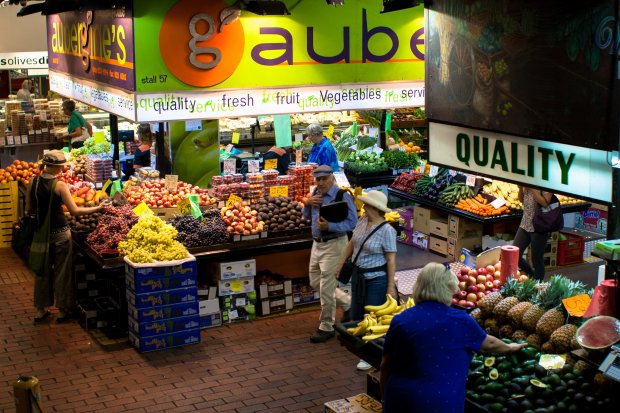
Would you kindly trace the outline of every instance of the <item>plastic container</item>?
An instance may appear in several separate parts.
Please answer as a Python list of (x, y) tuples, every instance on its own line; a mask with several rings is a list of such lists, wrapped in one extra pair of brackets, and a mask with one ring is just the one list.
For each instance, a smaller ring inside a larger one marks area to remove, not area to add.
[(565, 240), (558, 240), (557, 257), (557, 265), (561, 266), (566, 265), (579, 263), (583, 263), (583, 256), (585, 241), (584, 237), (574, 234), (568, 232), (560, 231), (566, 238)]

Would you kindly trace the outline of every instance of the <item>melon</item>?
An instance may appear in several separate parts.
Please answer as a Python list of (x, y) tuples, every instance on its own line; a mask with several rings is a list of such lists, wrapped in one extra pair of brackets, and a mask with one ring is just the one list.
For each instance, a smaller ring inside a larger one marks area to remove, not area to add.
[(605, 316), (598, 316), (592, 318), (587, 321), (577, 330), (576, 339), (579, 345), (587, 351), (604, 351), (609, 350), (610, 346), (620, 341), (620, 320), (613, 317)]

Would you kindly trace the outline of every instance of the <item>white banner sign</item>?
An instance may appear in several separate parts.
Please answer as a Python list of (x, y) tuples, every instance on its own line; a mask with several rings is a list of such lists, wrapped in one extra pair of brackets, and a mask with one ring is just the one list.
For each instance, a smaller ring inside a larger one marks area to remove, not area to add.
[(50, 70), (50, 89), (55, 92), (68, 97), (117, 115), (132, 121), (136, 121), (135, 116), (134, 95), (121, 90), (82, 79), (78, 79)]
[(612, 200), (612, 169), (607, 160), (608, 153), (604, 151), (545, 141), (535, 140), (510, 135), (429, 122), (429, 158), (430, 162), (490, 176), (522, 183), (526, 185), (538, 186), (581, 197), (608, 202)]
[(17, 69), (48, 69), (48, 55), (47, 51), (41, 51), (39, 52), (26, 52), (4, 53), (0, 53), (0, 70)]
[(141, 122), (217, 118), (310, 112), (423, 106), (425, 102), (424, 82), (395, 82), (390, 83), (356, 84), (313, 87), (243, 90), (209, 92), (205, 91), (193, 91), (136, 95), (137, 120)]

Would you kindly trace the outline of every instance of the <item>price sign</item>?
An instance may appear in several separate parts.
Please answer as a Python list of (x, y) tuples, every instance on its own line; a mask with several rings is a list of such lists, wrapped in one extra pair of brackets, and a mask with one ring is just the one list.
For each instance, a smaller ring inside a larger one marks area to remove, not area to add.
[(190, 201), (189, 197), (185, 197), (187, 198), (182, 199), (178, 202), (177, 203), (177, 208), (180, 214), (183, 215), (187, 215), (191, 213), (191, 208)]
[(103, 191), (101, 192), (106, 192), (107, 188), (112, 184), (112, 182), (109, 178), (104, 184), (101, 190)]
[(14, 145), (14, 136), (10, 135), (8, 135), (7, 138), (7, 144), (10, 145)]
[(334, 126), (332, 125), (330, 125), (325, 133), (325, 136), (330, 139), (332, 138), (334, 131)]
[(238, 311), (238, 310), (234, 309), (236, 310), (229, 310), (228, 314), (229, 316), (229, 320), (233, 320), (239, 318)]
[(166, 175), (165, 180), (165, 185), (166, 189), (170, 190), (174, 190), (177, 189), (178, 179), (178, 175)]
[(277, 159), (267, 159), (269, 160), (265, 160), (264, 170), (265, 169), (267, 170), (272, 169), (277, 169)]
[(298, 166), (299, 165), (302, 163), (302, 151), (301, 149), (297, 149), (295, 155), (296, 159), (295, 162)]
[(351, 187), (349, 182), (344, 172), (334, 172), (333, 174), (337, 185), (341, 188), (349, 188)]
[(243, 281), (237, 280), (231, 282), (231, 290), (234, 292), (239, 292), (243, 290)]
[(434, 177), (432, 176), (436, 176), (439, 170), (439, 167), (435, 165), (431, 165), (430, 169), (429, 176)]
[(418, 171), (423, 174), (424, 174), (426, 166), (426, 162), (425, 160), (421, 160), (419, 165), (419, 169)]
[(506, 204), (506, 200), (503, 197), (499, 197), (495, 199), (491, 204), (495, 209), (499, 209), (500, 208), (504, 205)]
[(563, 304), (570, 316), (581, 317), (585, 312), (590, 304), (591, 300), (590, 296), (587, 294), (582, 294), (562, 300)]
[(105, 135), (106, 134), (102, 131), (97, 131), (93, 133), (94, 143), (97, 144), (102, 144), (106, 142)]
[(236, 159), (227, 159), (223, 161), (223, 168), (224, 174), (232, 174), (236, 173)]
[(467, 175), (466, 181), (466, 185), (469, 186), (474, 187), (475, 185), (476, 180), (476, 176), (472, 175)]
[(22, 138), (22, 142), (20, 143), (24, 144), (28, 144), (29, 143), (29, 139), (27, 135), (23, 135)]
[(248, 163), (248, 172), (251, 173), (258, 173), (260, 169), (260, 161), (258, 160), (249, 160)]
[(284, 197), (288, 197), (288, 186), (274, 186), (270, 187), (270, 196), (275, 197), (281, 196)]
[(135, 214), (140, 217), (140, 216), (145, 215), (154, 215), (153, 211), (143, 202), (140, 203), (140, 204), (136, 206), (133, 210), (134, 214)]
[(232, 144), (238, 144), (239, 142), (240, 134), (238, 132), (234, 132), (233, 131), (231, 140)]
[(242, 198), (239, 197), (239, 196), (232, 194), (231, 194), (228, 199), (226, 203), (226, 207), (229, 208), (231, 208), (234, 204), (238, 202), (242, 202)]

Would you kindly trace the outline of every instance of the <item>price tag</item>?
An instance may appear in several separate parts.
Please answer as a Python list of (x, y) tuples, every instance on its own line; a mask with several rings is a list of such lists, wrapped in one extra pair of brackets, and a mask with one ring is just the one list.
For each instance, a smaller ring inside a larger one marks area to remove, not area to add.
[(496, 209), (497, 209), (501, 208), (504, 205), (506, 204), (506, 200), (502, 197), (497, 197), (492, 203), (491, 201), (491, 205)]
[(469, 186), (474, 187), (475, 185), (476, 180), (476, 176), (472, 175), (467, 175), (466, 181), (466, 185)]
[(16, 145), (20, 145), (21, 143), (21, 136), (14, 136), (15, 144)]
[(29, 129), (28, 131), (28, 135), (33, 135), (35, 134), (35, 130), (33, 129)]
[(102, 189), (103, 185), (101, 182), (96, 182), (95, 185), (95, 189)]
[(243, 287), (243, 281), (239, 280), (236, 280), (231, 282), (231, 290), (234, 292), (238, 292), (242, 291)]
[(40, 135), (42, 134), (42, 130), (40, 128), (39, 130), (35, 130), (35, 134)]
[(232, 144), (228, 144), (225, 148), (225, 152), (230, 153), (234, 146)]
[(25, 136), (22, 136), (22, 144), (27, 144), (29, 143), (29, 139), (27, 135), (23, 135)]
[(431, 165), (430, 169), (429, 176), (434, 177), (432, 176), (436, 176), (439, 170), (439, 167), (435, 165)]
[(178, 179), (178, 175), (166, 175), (165, 180), (165, 185), (166, 189), (170, 190), (174, 190), (177, 189)]
[(232, 320), (239, 318), (237, 310), (230, 310), (229, 313), (229, 319)]
[(177, 208), (180, 214), (183, 215), (187, 215), (191, 213), (191, 207), (189, 197), (186, 197), (177, 202)]
[(236, 298), (235, 302), (235, 306), (237, 307), (241, 307), (246, 305), (246, 299), (244, 298)]
[(426, 165), (426, 161), (425, 160), (421, 160), (419, 166), (418, 172), (424, 174)]
[(10, 135), (8, 135), (7, 138), (7, 144), (10, 145), (14, 145), (14, 136)]
[(47, 128), (43, 128), (41, 129), (42, 133), (48, 133), (49, 131), (49, 129)]
[(302, 163), (302, 151), (301, 149), (297, 149), (295, 155), (296, 159), (295, 162), (298, 166), (299, 165)]
[(267, 170), (272, 169), (277, 169), (277, 159), (267, 159), (269, 160), (265, 160), (264, 170), (265, 169)]
[(232, 174), (236, 173), (236, 159), (227, 159), (223, 161), (223, 166), (224, 174)]
[(109, 178), (104, 184), (102, 188), (101, 189), (102, 192), (106, 192), (107, 188), (112, 184), (112, 182)]
[(582, 294), (562, 300), (563, 304), (570, 316), (581, 317), (585, 312), (590, 304), (591, 300), (590, 296), (587, 294)]
[(239, 142), (240, 134), (237, 132), (233, 132), (232, 134), (231, 143), (234, 144), (238, 144)]
[(325, 133), (325, 136), (330, 139), (332, 138), (334, 131), (334, 126), (332, 125), (330, 125)]
[(275, 197), (281, 196), (284, 197), (288, 197), (288, 186), (274, 186), (270, 187), (270, 196)]
[(154, 215), (153, 211), (143, 202), (142, 202), (134, 208), (133, 211), (137, 216), (148, 215)]
[(234, 204), (238, 202), (242, 202), (242, 198), (239, 197), (239, 196), (232, 194), (231, 194), (228, 199), (226, 203), (226, 207), (229, 208), (231, 208)]
[(341, 188), (349, 188), (351, 187), (349, 182), (344, 172), (338, 171), (340, 172), (334, 172), (333, 174), (337, 185)]
[(303, 134), (299, 133), (298, 133), (294, 135), (294, 141), (297, 142), (302, 142), (303, 140)]
[(248, 172), (251, 173), (258, 173), (260, 170), (260, 161), (258, 160), (249, 160), (248, 163)]

